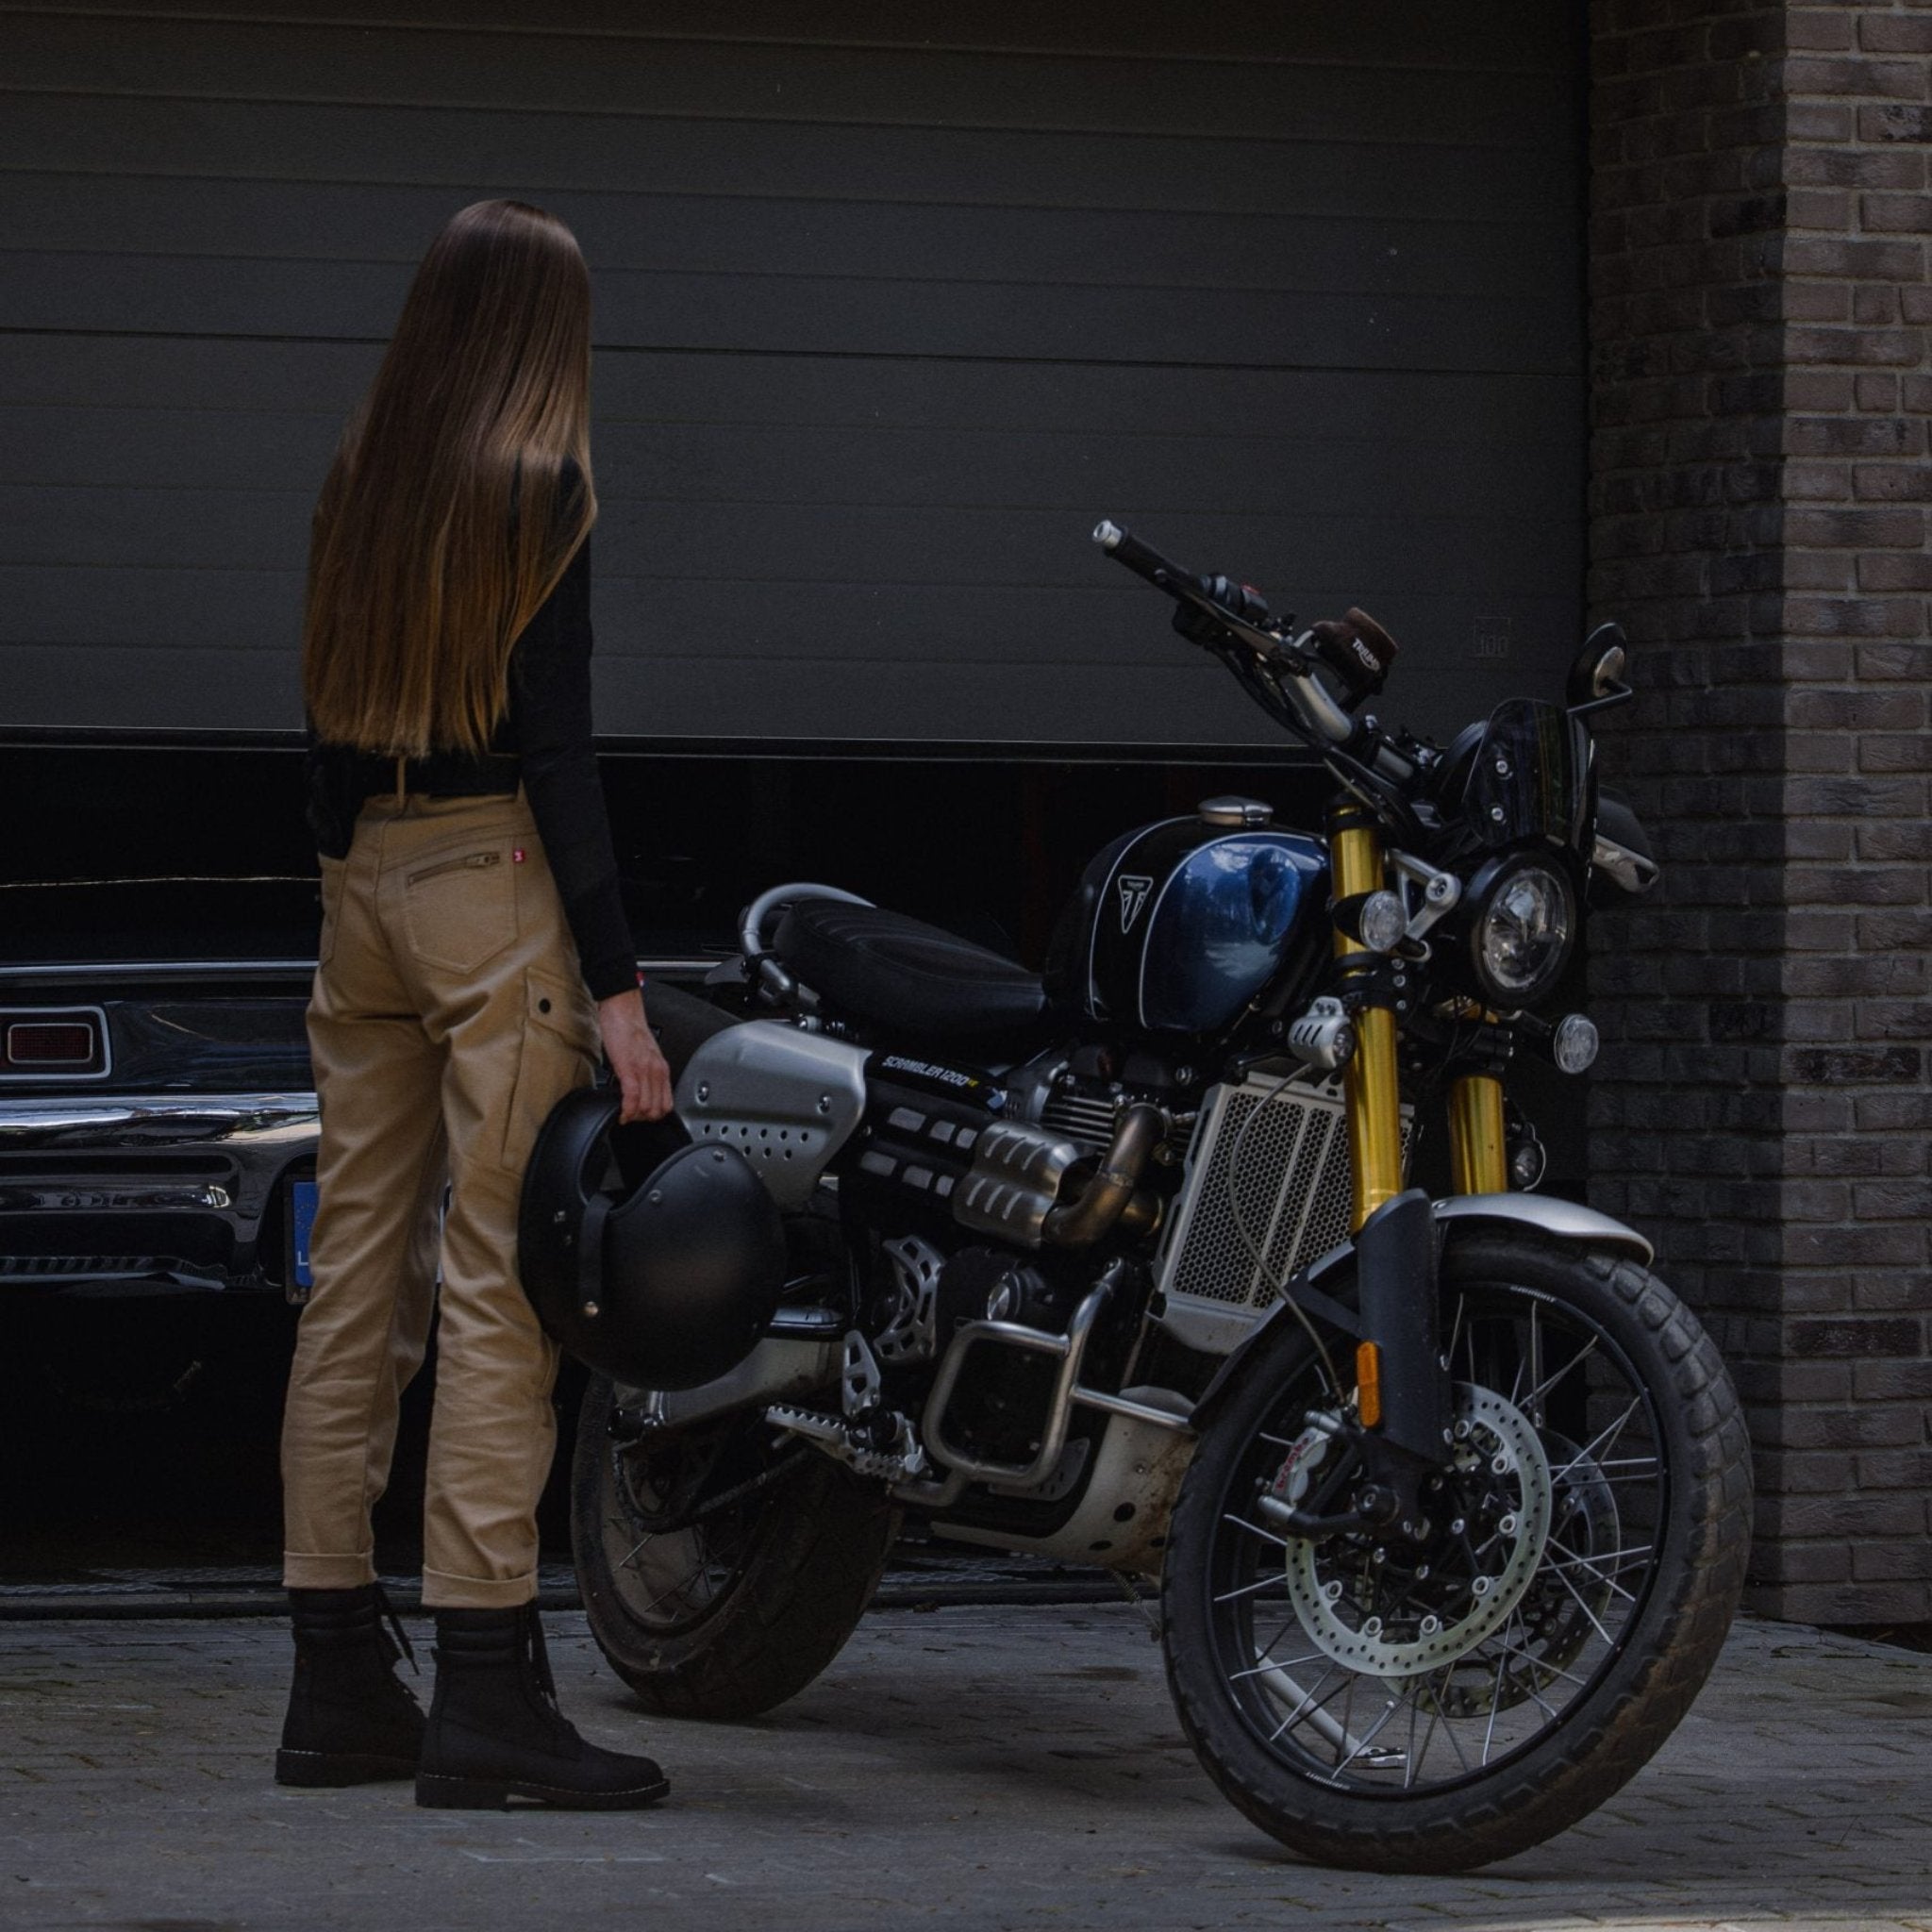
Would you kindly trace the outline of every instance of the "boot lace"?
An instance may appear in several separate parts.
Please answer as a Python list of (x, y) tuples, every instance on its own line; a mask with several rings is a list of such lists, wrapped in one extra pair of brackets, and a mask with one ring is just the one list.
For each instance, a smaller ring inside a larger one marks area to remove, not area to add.
[(539, 1694), (553, 1734), (558, 1741), (580, 1745), (581, 1738), (560, 1708), (540, 1615), (533, 1602), (524, 1607), (520, 1617), (524, 1648), (529, 1681)]
[(378, 1579), (372, 1584), (374, 1601), (380, 1616), (387, 1624), (387, 1629), (378, 1624), (377, 1631), (385, 1656), (385, 1662), (391, 1666), (406, 1657), (413, 1674), (421, 1675), (420, 1667), (412, 1645), (382, 1582)]

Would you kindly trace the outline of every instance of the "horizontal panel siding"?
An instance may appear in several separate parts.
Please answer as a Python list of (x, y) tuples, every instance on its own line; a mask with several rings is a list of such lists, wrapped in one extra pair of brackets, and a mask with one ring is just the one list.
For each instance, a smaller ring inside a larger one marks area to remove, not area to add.
[[(541, 14), (506, 5), (275, 18), (275, 8), (144, 8), (145, 18), (0, 8), (0, 687), (5, 723), (280, 726), (299, 719), (293, 653), (308, 513), (344, 414), (369, 378), (422, 245), (461, 200), (511, 192), (551, 205), (582, 239), (595, 279), (598, 705), (607, 733), (1266, 742), (1271, 727), (1166, 627), (1166, 607), (1091, 548), (1092, 521), (1110, 513), (1186, 559), (1259, 580), (1307, 617), (1360, 601), (1406, 642), (1391, 710), (1440, 728), (1566, 661), (1578, 604), (1581, 428), (1573, 34), (1525, 4), (1504, 34), (1444, 35), (1423, 6), (1370, 7), (1349, 29), (1255, 9), (1246, 42), (1176, 35), (1159, 9), (947, 8), (943, 47), (865, 8), (814, 9), (809, 45), (769, 8), (734, 9), (731, 40), (696, 10), (570, 7)], [(1472, 657), (1477, 627), (1512, 655)]]
[[(839, 498), (856, 506), (1081, 510), (1092, 505), (1095, 483), (1153, 511), (1323, 517), (1338, 514), (1534, 515), (1540, 508), (1535, 472), (1491, 443), (1404, 443), (1341, 438), (1305, 441), (1306, 460), (1284, 467), (1277, 439), (953, 428), (941, 439), (926, 428), (604, 421), (596, 441), (596, 473), (605, 504), (623, 496), (759, 505), (796, 503), (804, 513), (826, 499), (828, 476), (849, 485)], [(339, 427), (333, 415), (247, 411), (0, 408), (0, 486), (96, 486), (111, 480), (122, 491), (275, 487), (291, 451), (325, 462)], [(19, 540), (0, 526), (0, 547)]]
[(597, 38), (307, 23), (117, 18), (108, 33), (99, 21), (37, 12), (0, 13), (0, 62), (17, 92), (91, 90), (200, 100), (353, 101), (425, 108), (471, 107), (719, 120), (1068, 129), (1130, 134), (1191, 133), (1348, 142), (1379, 123), (1399, 125), (1407, 143), (1545, 147), (1560, 129), (1561, 106), (1544, 91), (1471, 91), (1456, 72), (1371, 59), (1337, 65), (1120, 60), (992, 49), (854, 47), (609, 35)]
[[(1575, 258), (1565, 208), (1544, 227), (1483, 212), (1432, 221), (1384, 215), (1372, 225), (1335, 209), (1274, 214), (1006, 205), (993, 224), (983, 206), (815, 198), (683, 195), (611, 191), (573, 205), (573, 228), (602, 280), (609, 275), (660, 273), (670, 263), (681, 274), (1086, 286), (1498, 298), (1560, 287)], [(85, 175), (12, 170), (0, 210), (0, 252), (41, 250), (270, 261), (390, 262), (408, 270), (450, 209), (446, 191), (413, 186)]]
[(1408, 143), (1380, 122), (1348, 139), (1257, 142), (995, 129), (666, 121), (558, 112), (527, 114), (240, 101), (153, 100), (79, 91), (53, 95), (10, 94), (1, 140), (13, 165), (120, 175), (431, 184), (471, 195), (512, 184), (552, 193), (625, 192), (877, 201), (888, 183), (892, 200), (913, 204), (1322, 215), (1381, 219), (1566, 221), (1574, 213), (1574, 158), (1566, 152)]
[[(872, 426), (931, 431), (994, 430), (1002, 423), (1030, 434), (1183, 436), (1233, 444), (1247, 441), (1457, 443), (1474, 448), (1569, 448), (1574, 435), (1562, 413), (1576, 396), (1572, 374), (1389, 372), (1365, 384), (1341, 384), (1325, 370), (1235, 370), (953, 362), (939, 368), (918, 358), (735, 358), (694, 353), (602, 354), (593, 367), (596, 423), (706, 423), (803, 427)], [(0, 405), (266, 412), (286, 420), (316, 414), (335, 430), (375, 370), (380, 345), (38, 336), (15, 337), (0, 364)]]
[[(1399, 49), (1399, 64), (1471, 72), (1571, 72), (1576, 25), (1547, 0), (1496, 0), (1475, 8), (1417, 8), (1411, 0), (1351, 0), (1347, 8), (1282, 7), (1277, 0), (1218, 0), (1213, 8), (1176, 8), (1170, 0), (1056, 0), (1056, 5), (1016, 8), (1009, 0), (815, 0), (808, 15), (812, 39), (858, 48), (905, 46), (1085, 54), (1108, 58), (1359, 64), (1365, 49)], [(601, 39), (695, 38), (747, 45), (766, 42), (793, 44), (802, 37), (799, 0), (735, 0), (727, 10), (711, 0), (653, 0), (647, 12), (629, 0), (331, 0), (327, 21), (392, 28), (400, 24), (522, 34), (534, 30)], [(313, 24), (314, 8), (265, 0), (148, 0), (140, 11), (153, 17)], [(92, 18), (98, 6), (53, 3), (33, 8), (36, 14)]]
[[(1338, 361), (1354, 368), (1545, 369), (1568, 363), (1569, 302), (1528, 296), (1364, 295), (905, 279), (890, 286), (873, 278), (597, 274), (598, 340), (628, 348), (707, 346), (724, 352), (1090, 360), (1269, 367)], [(0, 259), (0, 328), (20, 331), (80, 329), (103, 314), (130, 333), (211, 333), (257, 336), (377, 337), (401, 306), (410, 271), (383, 264), (161, 258), (18, 252)]]

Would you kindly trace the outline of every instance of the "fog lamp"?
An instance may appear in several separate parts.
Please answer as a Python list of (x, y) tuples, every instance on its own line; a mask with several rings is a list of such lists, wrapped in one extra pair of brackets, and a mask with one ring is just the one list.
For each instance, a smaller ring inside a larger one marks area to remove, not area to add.
[(1407, 927), (1407, 916), (1401, 898), (1392, 891), (1381, 890), (1371, 893), (1361, 904), (1357, 923), (1361, 942), (1373, 951), (1383, 954), (1392, 953), (1400, 942)]
[(1573, 1012), (1560, 1020), (1554, 1028), (1551, 1040), (1551, 1054), (1557, 1067), (1567, 1074), (1579, 1074), (1588, 1069), (1597, 1057), (1600, 1043), (1598, 1029), (1587, 1015)]

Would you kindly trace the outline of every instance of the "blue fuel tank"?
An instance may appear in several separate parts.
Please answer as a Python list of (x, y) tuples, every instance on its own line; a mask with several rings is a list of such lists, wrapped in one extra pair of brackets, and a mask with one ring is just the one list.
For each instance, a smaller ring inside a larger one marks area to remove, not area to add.
[(1226, 1026), (1275, 974), (1303, 926), (1322, 915), (1326, 896), (1327, 858), (1324, 841), (1310, 835), (1271, 827), (1228, 827), (1191, 815), (1145, 825), (1117, 841), (1091, 862), (1057, 935), (1047, 974), (1057, 997), (1098, 1021), (1163, 1032), (1211, 1034)]

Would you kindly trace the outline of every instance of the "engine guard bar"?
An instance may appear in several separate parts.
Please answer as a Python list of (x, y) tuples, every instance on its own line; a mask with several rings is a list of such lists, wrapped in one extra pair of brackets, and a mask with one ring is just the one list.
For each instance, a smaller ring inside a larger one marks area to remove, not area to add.
[[(1177, 1414), (1121, 1396), (1080, 1387), (1078, 1376), (1092, 1327), (1127, 1264), (1121, 1259), (1110, 1264), (1075, 1309), (1064, 1336), (1011, 1322), (987, 1320), (962, 1324), (957, 1330), (941, 1365), (924, 1416), (922, 1432), (926, 1449), (956, 1478), (991, 1482), (1021, 1489), (1036, 1487), (1051, 1476), (1063, 1454), (1074, 1407), (1082, 1406), (1170, 1428), (1186, 1428), (1189, 1423)], [(980, 1343), (1016, 1347), (1058, 1357), (1059, 1366), (1035, 1456), (1026, 1463), (1009, 1463), (978, 1457), (950, 1441), (944, 1431), (945, 1419), (970, 1351)]]

